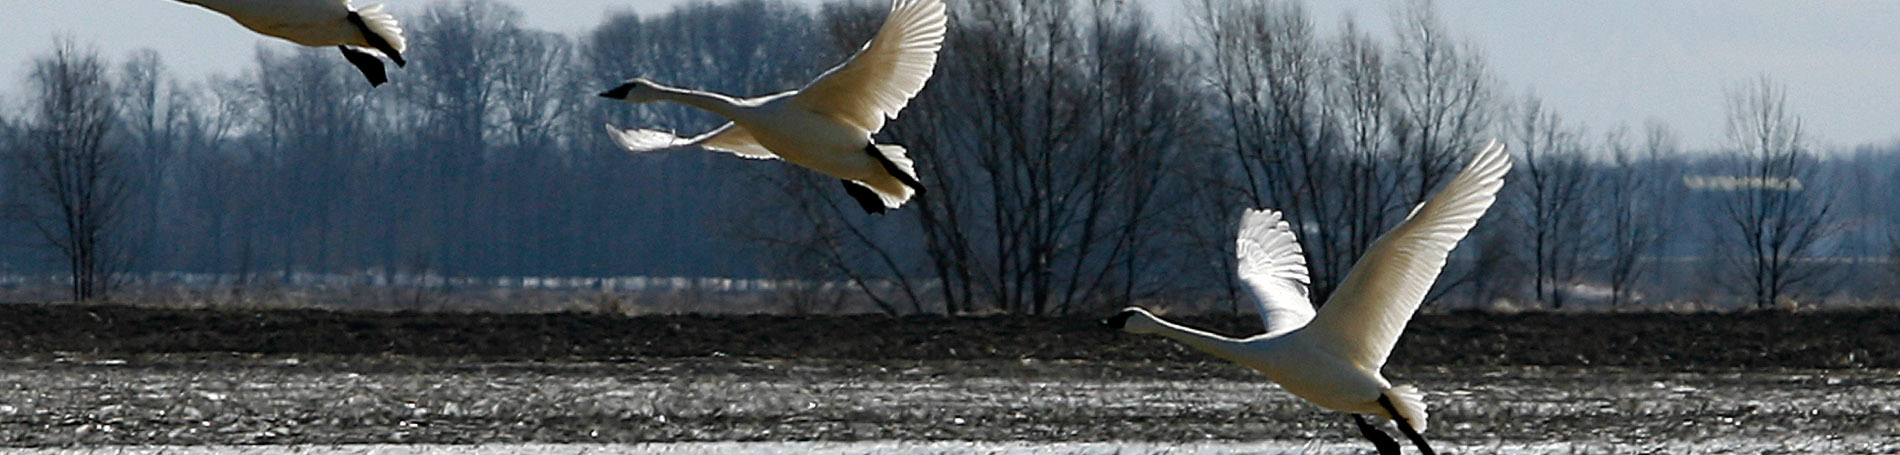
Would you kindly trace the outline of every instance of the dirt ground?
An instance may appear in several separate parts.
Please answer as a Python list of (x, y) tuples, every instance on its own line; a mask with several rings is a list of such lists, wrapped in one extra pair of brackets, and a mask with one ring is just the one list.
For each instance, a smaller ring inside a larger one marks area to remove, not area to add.
[[(193, 353), (238, 353), (280, 356), (293, 355), (392, 356), (513, 361), (636, 361), (645, 359), (718, 357), (876, 361), (1029, 359), (1199, 362), (1206, 357), (1164, 340), (1115, 333), (1097, 326), (1097, 316), (1061, 318), (984, 317), (980, 318), (849, 316), (823, 317), (739, 316), (619, 316), (590, 313), (529, 314), (340, 312), (308, 310), (159, 309), (122, 306), (32, 305), (0, 305), (0, 358), (31, 359), (75, 353), (97, 356)], [(1739, 368), (1900, 368), (1900, 309), (1816, 312), (1581, 314), (1421, 314), (1412, 321), (1391, 359), (1392, 366), (1521, 366), (1634, 367), (1679, 370)], [(1190, 317), (1180, 321), (1229, 335), (1254, 334), (1259, 324), (1253, 317)]]
[[(1299, 401), (1248, 370), (1222, 363), (958, 360), (866, 362), (714, 358), (596, 363), (493, 362), (347, 357), (171, 356), (0, 363), (0, 446), (33, 447), (112, 444), (364, 444), (617, 443), (707, 441), (1235, 441), (1353, 441), (1358, 437), (1346, 417)], [(1900, 381), (1893, 370), (1788, 370), (1717, 373), (1674, 373), (1614, 368), (1457, 368), (1387, 369), (1394, 381), (1417, 384), (1429, 394), (1432, 440), (1464, 445), (1553, 442), (1620, 444), (1674, 441), (1766, 441), (1776, 447), (1844, 440), (1888, 440), (1900, 430)]]
[[(956, 440), (979, 441), (1350, 441), (1357, 437), (1345, 417), (1302, 403), (1248, 370), (1151, 338), (1129, 336), (1099, 328), (1093, 318), (617, 317), (588, 314), (343, 313), (311, 311), (166, 310), (121, 306), (0, 306), (0, 446), (33, 447), (108, 444), (580, 443), (587, 442)], [(1900, 311), (1797, 313), (1590, 315), (1422, 315), (1412, 324), (1386, 372), (1395, 382), (1420, 384), (1432, 406), (1432, 438), (1465, 444), (1589, 441), (1611, 444), (1660, 441), (1747, 440), (1789, 445), (1890, 439), (1900, 421)], [(1189, 318), (1186, 323), (1232, 334), (1249, 332), (1249, 318)]]

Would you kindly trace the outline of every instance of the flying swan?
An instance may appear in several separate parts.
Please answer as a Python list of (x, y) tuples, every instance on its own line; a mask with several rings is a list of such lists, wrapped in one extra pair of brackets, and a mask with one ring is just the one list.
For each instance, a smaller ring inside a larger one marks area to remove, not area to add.
[(1308, 271), (1292, 228), (1273, 210), (1248, 210), (1242, 217), (1237, 238), (1238, 273), (1261, 317), (1266, 333), (1243, 339), (1233, 339), (1165, 321), (1140, 308), (1128, 308), (1103, 322), (1109, 327), (1137, 334), (1157, 334), (1259, 371), (1291, 393), (1321, 407), (1351, 414), (1363, 436), (1372, 441), (1382, 455), (1397, 455), (1399, 443), (1367, 422), (1364, 414), (1389, 419), (1425, 454), (1434, 454), (1420, 433), (1428, 427), (1423, 394), (1411, 385), (1392, 386), (1380, 373), (1391, 349), (1446, 262), (1449, 253), (1493, 203), (1511, 163), (1502, 145), (1493, 140), (1472, 157), (1464, 169), (1429, 200), (1415, 209), (1402, 223), (1378, 239), (1355, 265), (1341, 285), (1317, 312), (1308, 299)]
[(313, 47), (337, 46), (348, 61), (362, 72), (373, 87), (388, 82), (380, 56), (387, 56), (399, 66), (407, 65), (401, 53), (407, 50), (401, 27), (393, 16), (384, 11), (382, 4), (371, 4), (362, 8), (354, 8), (348, 0), (176, 0), (182, 3), (195, 5), (226, 15), (245, 27), (258, 33)]
[(902, 146), (873, 143), (871, 135), (897, 114), (929, 79), (945, 36), (945, 8), (940, 0), (896, 0), (882, 28), (852, 58), (824, 73), (802, 89), (746, 99), (715, 93), (665, 86), (637, 77), (598, 96), (635, 103), (670, 101), (704, 109), (728, 119), (728, 123), (696, 137), (682, 138), (670, 133), (648, 129), (622, 129), (606, 124), (609, 135), (618, 145), (635, 153), (694, 146), (753, 159), (781, 159), (842, 180), (845, 191), (869, 213), (877, 214), (899, 207), (924, 188)]

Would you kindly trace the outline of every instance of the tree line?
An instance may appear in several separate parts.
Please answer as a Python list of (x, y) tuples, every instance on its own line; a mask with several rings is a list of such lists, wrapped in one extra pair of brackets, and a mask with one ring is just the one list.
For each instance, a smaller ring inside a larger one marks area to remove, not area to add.
[(577, 37), (522, 28), (519, 10), (488, 0), (451, 0), (405, 14), (412, 64), (373, 90), (322, 51), (264, 44), (244, 73), (189, 81), (174, 77), (151, 50), (113, 60), (66, 41), (35, 62), (23, 93), (0, 118), (1, 275), (56, 276), (73, 300), (110, 299), (112, 288), (153, 272), (198, 271), (258, 284), (300, 272), (475, 277), (651, 275), (783, 278), (799, 287), (785, 298), (849, 289), (884, 312), (1059, 314), (1146, 301), (1240, 311), (1231, 250), (1241, 207), (1276, 208), (1299, 230), (1315, 301), (1323, 301), (1369, 244), (1403, 217), (1488, 137), (1505, 141), (1518, 161), (1500, 202), (1459, 249), (1429, 300), (1479, 306), (1499, 302), (1541, 307), (1716, 301), (1769, 308), (1796, 299), (1875, 298), (1894, 283), (1900, 195), (1873, 189), (1900, 180), (1900, 146), (1822, 153), (1785, 102), (1786, 89), (1767, 77), (1729, 87), (1728, 140), (1716, 151), (1687, 151), (1666, 123), (1591, 132), (1493, 76), (1483, 53), (1440, 22), (1428, 0), (1396, 7), (1392, 31), (1367, 31), (1349, 20), (1324, 34), (1298, 1), (1189, 1), (1189, 29), (1171, 34), (1135, 5), (1111, 0), (979, 0), (952, 5), (950, 33), (932, 81), (880, 138), (909, 148), (930, 193), (888, 216), (865, 216), (828, 181), (790, 168), (693, 150), (630, 156), (609, 144), (601, 124), (656, 126), (693, 134), (716, 125), (716, 117), (671, 105), (625, 106), (589, 95), (631, 76), (743, 95), (794, 88), (856, 50), (884, 16), (882, 3), (831, 2), (814, 9), (768, 0), (689, 4), (660, 15), (616, 13)]

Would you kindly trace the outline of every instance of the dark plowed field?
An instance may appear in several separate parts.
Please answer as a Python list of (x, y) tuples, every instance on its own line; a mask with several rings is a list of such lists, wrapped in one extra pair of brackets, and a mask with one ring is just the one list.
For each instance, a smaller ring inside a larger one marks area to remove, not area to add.
[[(1198, 362), (1206, 358), (1160, 339), (1124, 335), (1100, 328), (1093, 318), (815, 316), (619, 316), (588, 313), (535, 314), (342, 312), (307, 310), (162, 309), (104, 305), (0, 305), (0, 356), (18, 359), (74, 354), (111, 357), (152, 354), (239, 353), (273, 356), (312, 355), (427, 357), (490, 361), (622, 361), (659, 358), (721, 357), (879, 361), (1033, 359)], [(1394, 367), (1487, 366), (1640, 367), (1672, 370), (1783, 368), (1900, 368), (1900, 310), (1757, 312), (1722, 314), (1490, 314), (1476, 313), (1420, 314), (1411, 324), (1391, 360)], [(1198, 317), (1181, 321), (1231, 335), (1256, 332), (1259, 323), (1251, 318)]]

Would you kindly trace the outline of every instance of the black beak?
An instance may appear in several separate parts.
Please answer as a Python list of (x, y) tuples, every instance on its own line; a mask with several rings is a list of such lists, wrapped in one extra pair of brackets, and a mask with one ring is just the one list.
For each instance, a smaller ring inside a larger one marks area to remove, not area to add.
[(631, 90), (632, 88), (632, 84), (623, 84), (613, 89), (599, 93), (598, 96), (613, 99), (624, 99)]
[(1101, 325), (1107, 328), (1115, 330), (1122, 330), (1126, 325), (1127, 320), (1135, 314), (1135, 310), (1126, 310), (1101, 321)]

